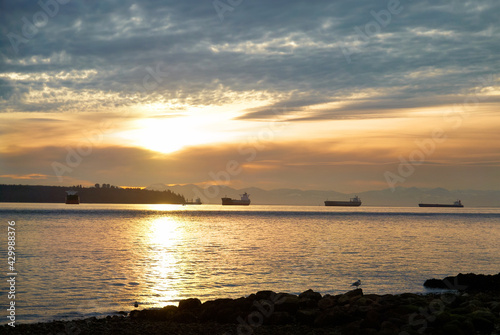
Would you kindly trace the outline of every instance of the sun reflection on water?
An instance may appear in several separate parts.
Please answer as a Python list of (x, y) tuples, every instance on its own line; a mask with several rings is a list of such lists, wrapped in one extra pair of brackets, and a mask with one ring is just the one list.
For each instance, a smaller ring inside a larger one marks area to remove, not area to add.
[(145, 234), (146, 239), (145, 243), (148, 247), (145, 262), (145, 278), (148, 283), (146, 292), (141, 293), (143, 299), (149, 305), (157, 307), (163, 307), (165, 303), (177, 300), (179, 296), (179, 291), (174, 283), (178, 283), (179, 263), (178, 254), (176, 250), (182, 238), (182, 229), (181, 222), (169, 216), (158, 216), (149, 221), (144, 225), (144, 229), (149, 229)]

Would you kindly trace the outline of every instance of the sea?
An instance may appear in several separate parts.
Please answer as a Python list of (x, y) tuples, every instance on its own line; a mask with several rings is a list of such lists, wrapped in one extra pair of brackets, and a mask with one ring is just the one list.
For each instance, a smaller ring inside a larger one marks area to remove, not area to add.
[[(202, 301), (224, 298), (238, 298), (262, 290), (298, 294), (309, 289), (325, 294), (340, 294), (351, 290), (353, 281), (360, 280), (364, 294), (429, 293), (422, 283), (428, 278), (442, 278), (460, 273), (495, 274), (500, 272), (500, 208), (341, 207), (299, 206), (143, 205), (105, 204), (82, 204), (78, 205), (27, 203), (0, 203), (0, 279), (1, 324), (6, 324), (9, 304), (15, 301), (17, 323), (28, 323), (109, 315), (120, 311), (130, 312), (138, 302), (139, 309), (177, 305), (180, 299), (198, 298)], [(8, 226), (15, 228), (15, 263), (8, 263)], [(15, 299), (8, 298), (12, 289), (9, 273), (15, 272)]]

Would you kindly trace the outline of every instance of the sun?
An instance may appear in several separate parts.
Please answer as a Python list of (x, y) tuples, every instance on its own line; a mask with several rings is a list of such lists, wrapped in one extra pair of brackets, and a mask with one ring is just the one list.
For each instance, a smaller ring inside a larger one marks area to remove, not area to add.
[(247, 141), (249, 137), (259, 131), (261, 125), (249, 124), (244, 121), (234, 119), (234, 110), (245, 110), (256, 105), (240, 103), (222, 106), (210, 106), (182, 108), (182, 112), (168, 112), (172, 106), (159, 104), (149, 104), (137, 118), (132, 118), (123, 126), (122, 130), (112, 135), (112, 141), (117, 141), (122, 145), (129, 145), (167, 154), (181, 150), (185, 147), (226, 143), (238, 143), (238, 141)]
[(224, 134), (216, 130), (213, 124), (214, 120), (208, 117), (188, 115), (182, 115), (173, 117), (148, 118), (135, 120), (133, 125), (133, 129), (122, 133), (120, 136), (135, 146), (166, 154), (178, 151), (188, 146), (201, 145), (207, 144), (223, 140)]
[(163, 153), (169, 153), (177, 151), (186, 146), (205, 143), (209, 141), (209, 136), (206, 131), (203, 131), (195, 121), (188, 117), (175, 117), (177, 118), (159, 119), (152, 119), (138, 120), (138, 130), (136, 131), (135, 144), (141, 147)]

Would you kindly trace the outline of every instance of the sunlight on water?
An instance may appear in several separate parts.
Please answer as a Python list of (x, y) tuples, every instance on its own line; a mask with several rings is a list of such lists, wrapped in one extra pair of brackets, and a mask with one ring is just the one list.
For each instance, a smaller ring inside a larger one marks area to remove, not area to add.
[[(140, 308), (161, 307), (191, 297), (199, 297), (202, 301), (224, 297), (235, 298), (266, 289), (297, 294), (310, 288), (323, 293), (338, 294), (351, 289), (350, 283), (361, 278), (364, 293), (380, 293), (424, 292), (422, 284), (425, 279), (470, 272), (490, 274), (498, 273), (500, 265), (500, 209), (444, 210), (412, 208), (386, 208), (364, 207), (356, 209), (316, 207), (258, 206), (242, 207), (157, 205), (83, 205), (72, 207), (56, 204), (1, 204), (2, 217), (17, 221), (18, 250), (19, 312), (20, 322), (32, 322), (46, 319), (75, 318), (133, 309), (134, 302), (139, 302)], [(2, 240), (2, 253), (6, 250)]]

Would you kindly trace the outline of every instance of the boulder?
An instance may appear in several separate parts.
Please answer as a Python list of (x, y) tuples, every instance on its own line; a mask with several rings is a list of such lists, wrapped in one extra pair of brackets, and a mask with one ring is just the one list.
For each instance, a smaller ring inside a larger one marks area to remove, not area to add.
[(180, 310), (172, 317), (172, 321), (180, 323), (195, 323), (199, 320), (198, 319), (195, 314), (191, 311), (187, 310)]
[(278, 325), (283, 325), (290, 324), (294, 323), (295, 320), (293, 316), (292, 316), (287, 312), (275, 312), (271, 314), (267, 320), (265, 320), (265, 324)]
[(264, 300), (262, 299), (269, 300), (273, 300), (274, 297), (275, 299), (276, 294), (275, 292), (268, 290), (263, 290), (265, 291), (260, 291), (256, 293), (254, 298), (257, 300)]
[(243, 315), (239, 309), (236, 309), (228, 307), (223, 307), (216, 312), (215, 319), (210, 321), (215, 321), (222, 324), (226, 324), (237, 323), (238, 317)]
[(322, 310), (324, 310), (332, 307), (336, 305), (337, 303), (337, 299), (334, 297), (329, 295), (325, 295), (322, 299), (318, 301), (318, 307)]
[(179, 307), (178, 307), (180, 311), (187, 310), (192, 310), (197, 308), (201, 306), (201, 301), (197, 298), (188, 298), (190, 299), (181, 300), (179, 303)]
[(363, 295), (362, 289), (358, 289), (360, 288), (353, 290), (348, 292), (344, 294), (339, 297), (338, 302), (340, 304), (345, 304), (352, 303)]
[(295, 316), (298, 323), (306, 325), (313, 325), (315, 320), (321, 313), (318, 309), (307, 309), (301, 310), (303, 309), (299, 310), (298, 310)]
[(484, 318), (477, 316), (476, 316), (472, 318), (472, 323), (474, 327), (475, 330), (480, 332), (483, 333), (489, 334), (493, 331), (495, 327), (493, 322)]
[(429, 288), (449, 289), (463, 291), (500, 291), (500, 273), (493, 275), (485, 275), (481, 274), (477, 275), (472, 273), (466, 274), (459, 273), (457, 276), (450, 276), (443, 279), (435, 279), (435, 278), (426, 280), (423, 285)]
[(174, 315), (178, 312), (178, 307), (176, 306), (168, 305), (159, 310), (158, 314), (162, 320), (167, 320), (172, 319)]
[(287, 312), (293, 314), (298, 310), (299, 304), (299, 300), (298, 296), (290, 294), (284, 293), (279, 293), (277, 297), (276, 298), (275, 310), (281, 312)]
[(329, 309), (319, 314), (314, 321), (314, 326), (318, 327), (329, 326), (337, 326), (346, 324), (354, 321), (355, 319), (354, 315), (349, 314), (343, 309), (339, 305)]
[(308, 289), (310, 290), (305, 291), (300, 294), (299, 293), (299, 298), (305, 298), (314, 300), (319, 301), (322, 297), (320, 293), (316, 292), (315, 293), (312, 289)]

